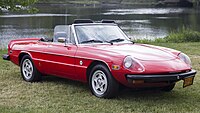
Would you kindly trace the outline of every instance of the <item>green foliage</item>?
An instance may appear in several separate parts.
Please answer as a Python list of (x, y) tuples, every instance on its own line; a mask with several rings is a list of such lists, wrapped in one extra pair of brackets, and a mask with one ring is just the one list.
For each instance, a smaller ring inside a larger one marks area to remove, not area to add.
[(184, 27), (177, 32), (178, 33), (174, 32), (170, 33), (169, 36), (168, 36), (165, 38), (166, 42), (200, 42), (200, 32), (196, 31), (194, 31), (190, 29)]
[(11, 11), (15, 11), (26, 10), (29, 12), (32, 12), (30, 11), (35, 12), (38, 10), (35, 8), (30, 8), (29, 6), (34, 4), (39, 0), (0, 0), (0, 11), (1, 13), (3, 9)]
[(158, 38), (154, 40), (143, 39), (141, 40), (136, 40), (135, 42), (143, 43), (147, 43), (156, 42), (160, 43), (165, 42), (163, 43), (168, 42), (178, 43), (187, 42), (200, 42), (200, 32), (196, 31), (193, 30), (185, 27), (182, 27), (182, 28), (176, 31), (172, 31), (167, 37), (162, 38)]

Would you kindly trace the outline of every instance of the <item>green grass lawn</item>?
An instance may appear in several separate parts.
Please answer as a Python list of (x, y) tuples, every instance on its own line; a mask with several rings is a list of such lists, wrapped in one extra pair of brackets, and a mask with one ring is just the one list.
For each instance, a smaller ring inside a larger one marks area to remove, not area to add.
[[(101, 99), (97, 98), (91, 94), (89, 89), (87, 85), (79, 82), (73, 81), (68, 80), (50, 76), (44, 77), (42, 82), (32, 83), (25, 82), (22, 78), (18, 67), (10, 62), (8, 61), (4, 61), (0, 57), (0, 113), (17, 112), (21, 113), (22, 112), (30, 113), (35, 112), (51, 113), (68, 112), (87, 112), (91, 113), (100, 112), (112, 112), (116, 113), (143, 112), (151, 113), (160, 112), (178, 113), (195, 112), (200, 113), (200, 77), (198, 72), (193, 85), (185, 88), (182, 88), (183, 81), (178, 82), (176, 86), (172, 92), (162, 92), (154, 89), (142, 90), (127, 90), (121, 91), (117, 98), (111, 99)], [(153, 43), (151, 44), (164, 46), (176, 49), (182, 51), (190, 56), (193, 63), (193, 68), (200, 72), (200, 43)], [(0, 50), (0, 55), (7, 52)]]

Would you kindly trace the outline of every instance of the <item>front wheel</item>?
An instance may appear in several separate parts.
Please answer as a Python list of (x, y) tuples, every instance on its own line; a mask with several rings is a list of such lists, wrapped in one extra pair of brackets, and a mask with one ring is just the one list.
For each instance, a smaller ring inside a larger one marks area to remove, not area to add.
[(115, 96), (118, 92), (119, 85), (110, 72), (107, 67), (101, 64), (94, 66), (91, 71), (89, 77), (89, 86), (92, 93), (93, 94), (97, 97), (102, 98), (111, 98)]
[(25, 55), (25, 57), (24, 55), (21, 61), (20, 66), (21, 74), (24, 80), (28, 82), (32, 82), (39, 81), (41, 78), (41, 73), (37, 70), (32, 61), (31, 57), (29, 55)]

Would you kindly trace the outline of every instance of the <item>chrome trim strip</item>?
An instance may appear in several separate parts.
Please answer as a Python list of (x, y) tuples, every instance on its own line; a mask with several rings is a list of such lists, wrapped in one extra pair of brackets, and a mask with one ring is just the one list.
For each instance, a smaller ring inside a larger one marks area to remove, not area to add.
[(57, 62), (46, 60), (34, 58), (32, 59), (35, 60), (45, 62), (56, 64), (68, 66), (75, 67), (83, 68), (87, 68), (87, 66), (82, 66), (78, 65), (70, 64), (59, 62)]

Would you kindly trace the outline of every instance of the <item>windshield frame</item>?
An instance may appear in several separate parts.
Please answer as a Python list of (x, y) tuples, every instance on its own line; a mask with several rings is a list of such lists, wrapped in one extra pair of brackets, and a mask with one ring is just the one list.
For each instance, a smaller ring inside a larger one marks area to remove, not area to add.
[(113, 23), (94, 23), (96, 24), (92, 23), (89, 23), (85, 24), (72, 24), (72, 29), (73, 29), (76, 42), (77, 45), (85, 45), (100, 44), (111, 44), (107, 42), (108, 43), (103, 42), (105, 43), (80, 43), (79, 41), (75, 27), (78, 26), (92, 26), (101, 25), (104, 26), (102, 25), (113, 26), (117, 26), (117, 28), (118, 28), (120, 33), (124, 36), (124, 39), (128, 42), (119, 42), (121, 43), (117, 42), (113, 42), (116, 43), (123, 44), (128, 43), (132, 43), (128, 37), (118, 25)]

